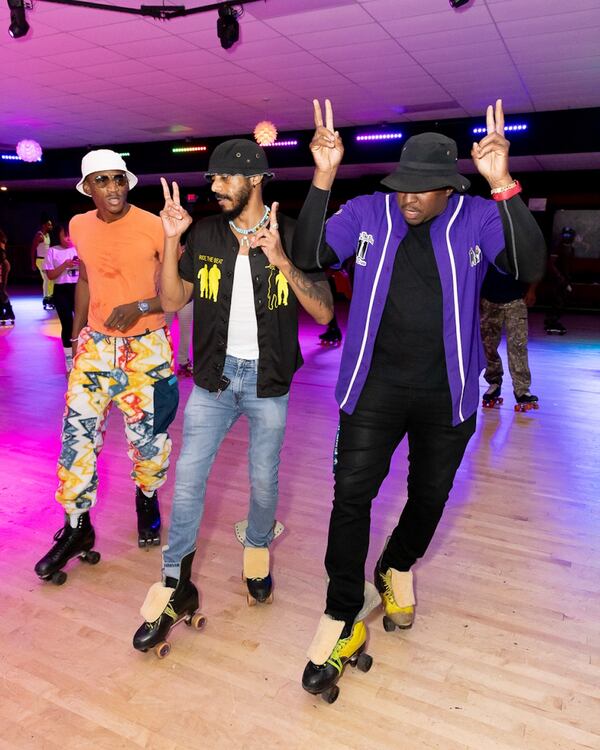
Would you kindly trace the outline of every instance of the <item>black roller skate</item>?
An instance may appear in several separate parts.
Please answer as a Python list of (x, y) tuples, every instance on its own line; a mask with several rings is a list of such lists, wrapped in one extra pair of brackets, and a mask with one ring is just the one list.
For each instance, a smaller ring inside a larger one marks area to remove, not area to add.
[(0, 302), (0, 326), (5, 326), (9, 327), (14, 326), (15, 321), (15, 317), (13, 309), (10, 300), (6, 302)]
[(161, 521), (157, 490), (153, 494), (149, 499), (138, 486), (136, 489), (136, 504), (138, 535), (138, 546), (141, 548), (153, 546), (158, 546), (160, 543), (160, 535)]
[(134, 649), (144, 652), (154, 648), (156, 656), (162, 659), (169, 654), (171, 647), (167, 637), (171, 629), (183, 620), (188, 625), (199, 631), (206, 623), (205, 616), (197, 612), (199, 605), (198, 589), (190, 580), (192, 564), (195, 552), (191, 552), (182, 559), (179, 580), (166, 576), (164, 583), (156, 583), (150, 588), (140, 611), (145, 620), (144, 624), (137, 630), (133, 638)]
[(372, 665), (372, 657), (365, 652), (367, 636), (366, 626), (362, 620), (357, 620), (351, 625), (331, 618), (327, 615), (322, 615), (317, 632), (309, 649), (308, 655), (310, 660), (305, 668), (302, 679), (302, 687), (311, 694), (319, 695), (328, 703), (334, 703), (340, 693), (337, 683), (341, 677), (347, 664), (364, 672), (368, 672)]
[(100, 554), (92, 549), (95, 543), (95, 533), (90, 521), (89, 513), (85, 512), (77, 517), (77, 526), (71, 527), (69, 516), (65, 516), (65, 526), (58, 530), (54, 536), (55, 543), (46, 555), (35, 564), (35, 572), (42, 580), (50, 580), (57, 585), (61, 585), (67, 580), (67, 575), (62, 569), (70, 559), (77, 557), (93, 565), (97, 564), (100, 559)]
[(272, 603), (273, 599), (272, 586), (272, 578), (269, 571), (270, 557), (268, 548), (263, 548), (245, 547), (244, 549), (242, 578), (246, 583), (248, 589), (247, 598), (248, 606), (253, 606), (259, 603)]
[(178, 365), (177, 375), (183, 377), (191, 377), (193, 374), (193, 367), (192, 362), (188, 359), (186, 362)]
[(320, 344), (326, 346), (338, 346), (342, 340), (342, 334), (335, 317), (328, 325), (327, 331), (319, 335)]
[(558, 320), (553, 320), (551, 321), (546, 321), (544, 325), (544, 329), (548, 335), (566, 335), (567, 330), (563, 324)]
[(54, 300), (53, 302), (53, 297), (49, 296), (45, 296), (47, 297), (43, 297), (42, 303), (43, 305), (43, 309), (46, 310), (51, 310), (55, 309)]
[(501, 386), (498, 384), (491, 384), (483, 395), (482, 400), (482, 408), (492, 408), (499, 407), (503, 402), (503, 397), (501, 397)]
[(518, 397), (515, 393), (516, 404), (514, 408), (516, 412), (524, 412), (539, 409), (539, 400), (537, 396), (532, 394), (528, 391)]

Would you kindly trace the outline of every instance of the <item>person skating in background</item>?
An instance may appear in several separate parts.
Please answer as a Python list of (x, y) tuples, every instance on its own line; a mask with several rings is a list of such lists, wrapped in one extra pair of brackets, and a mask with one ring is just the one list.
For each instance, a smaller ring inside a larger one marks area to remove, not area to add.
[(482, 405), (486, 408), (492, 408), (503, 401), (501, 394), (504, 370), (498, 350), (502, 334), (502, 329), (505, 328), (508, 366), (512, 381), (515, 403), (515, 410), (524, 411), (538, 408), (538, 397), (530, 393), (531, 379), (528, 354), (528, 308), (535, 304), (535, 292), (537, 283), (527, 285), (519, 282), (512, 275), (499, 272), (494, 266), (490, 266), (487, 272), (481, 289), (480, 310), (480, 322), (482, 341), (487, 362), (484, 377), (489, 386), (483, 396)]
[(8, 279), (11, 267), (7, 257), (6, 249), (7, 243), (7, 237), (4, 231), (0, 228), (0, 325), (14, 325), (15, 319), (14, 312), (8, 294)]
[(123, 415), (136, 488), (135, 505), (137, 513), (139, 547), (160, 543), (160, 517), (157, 491), (166, 480), (171, 444), (168, 428), (176, 413), (178, 402), (177, 379), (173, 372), (173, 352), (157, 292), (157, 284), (163, 253), (163, 231), (159, 217), (128, 203), (128, 192), (138, 183), (120, 155), (108, 149), (90, 151), (82, 160), (82, 177), (76, 188), (94, 201), (95, 210), (74, 216), (69, 225), (69, 235), (77, 249), (79, 260), (79, 278), (76, 288), (72, 337), (74, 360), (68, 383), (58, 470), (59, 485), (55, 496), (65, 513), (64, 527), (57, 532), (54, 544), (34, 568), (40, 578), (62, 583), (67, 578), (62, 569), (69, 559), (78, 556), (97, 562), (97, 552), (91, 557), (95, 534), (90, 518), (90, 509), (96, 504), (98, 483), (97, 458), (102, 446), (106, 419), (113, 402)]
[(563, 311), (567, 304), (568, 296), (573, 292), (569, 276), (570, 259), (573, 253), (573, 246), (577, 236), (576, 230), (568, 226), (561, 228), (559, 241), (553, 252), (549, 254), (548, 258), (546, 278), (548, 282), (550, 295), (550, 308), (545, 316), (544, 327), (546, 333), (562, 335), (566, 334), (566, 328), (560, 319)]
[(479, 330), (480, 287), (490, 263), (526, 282), (536, 282), (544, 272), (545, 250), (542, 234), (519, 195), (522, 187), (510, 176), (501, 100), (487, 109), (487, 135), (472, 147), (472, 162), (491, 187), (491, 200), (465, 195), (470, 182), (457, 171), (457, 143), (440, 133), (422, 133), (406, 140), (397, 168), (382, 183), (394, 192), (361, 196), (346, 203), (322, 228), (330, 192), (344, 149), (334, 125), (332, 107), (327, 100), (324, 126), (319, 102), (314, 102), (316, 132), (310, 145), (316, 168), (311, 188), (300, 214), (291, 258), (303, 269), (335, 266), (356, 254), (352, 298), (336, 394), (341, 411), (334, 455), (335, 490), (325, 562), (329, 580), (326, 607), (311, 647), (302, 682), (305, 690), (335, 700), (338, 680), (347, 662), (357, 659), (366, 642), (366, 629), (361, 617), (365, 587), (365, 565), (369, 545), (371, 505), (389, 471), (393, 453), (406, 435), (409, 443), (408, 501), (375, 566), (374, 579), (385, 609), (384, 629), (411, 627), (415, 613), (412, 566), (426, 553), (441, 518), (455, 476), (475, 427), (483, 355)]
[(65, 368), (68, 375), (73, 367), (72, 346), (71, 342), (75, 305), (75, 290), (79, 275), (79, 261), (76, 248), (72, 244), (68, 235), (68, 230), (66, 224), (56, 223), (50, 233), (51, 244), (44, 260), (43, 269), (49, 280), (54, 283), (53, 300), (61, 325), (61, 338), (65, 360)]
[(42, 279), (43, 289), (43, 299), (42, 301), (44, 309), (53, 309), (53, 283), (48, 277), (43, 268), (47, 252), (50, 245), (50, 232), (53, 226), (52, 220), (44, 214), (41, 218), (41, 224), (33, 239), (31, 247), (32, 266), (32, 270), (39, 270)]
[(198, 606), (198, 591), (190, 579), (210, 471), (223, 440), (240, 417), (245, 416), (249, 425), (248, 467), (250, 488), (247, 527), (235, 531), (244, 546), (242, 565), (249, 604), (271, 601), (272, 582), (269, 547), (276, 533), (275, 516), (279, 498), (278, 474), (292, 377), (303, 362), (298, 341), (298, 309), (300, 305), (319, 323), (326, 324), (333, 314), (333, 301), (324, 273), (305, 274), (293, 266), (286, 254), (292, 244), (295, 222), (263, 203), (263, 184), (271, 175), (264, 150), (251, 140), (235, 139), (220, 144), (211, 154), (207, 176), (222, 213), (196, 222), (189, 231), (183, 255), (179, 258), (180, 237), (193, 221), (180, 204), (177, 184), (173, 182), (173, 194), (163, 179), (165, 206), (161, 213), (165, 234), (165, 253), (160, 282), (161, 300), (166, 311), (180, 309), (193, 298), (194, 386), (185, 409), (182, 448), (178, 459), (168, 543), (163, 550), (163, 580), (151, 586), (141, 611), (145, 621), (134, 635), (133, 646), (140, 651), (156, 648), (164, 655), (165, 639), (171, 627), (181, 619), (192, 619)]

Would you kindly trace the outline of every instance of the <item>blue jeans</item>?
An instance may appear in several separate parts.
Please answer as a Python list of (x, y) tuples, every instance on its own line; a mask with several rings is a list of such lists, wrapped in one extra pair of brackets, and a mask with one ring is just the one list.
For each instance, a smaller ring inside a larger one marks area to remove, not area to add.
[(203, 515), (206, 486), (210, 470), (220, 445), (228, 432), (241, 415), (245, 415), (249, 423), (249, 463), (250, 497), (246, 546), (267, 547), (273, 539), (273, 528), (278, 500), (278, 470), (285, 429), (289, 395), (269, 398), (257, 398), (257, 360), (240, 360), (227, 355), (223, 374), (231, 381), (229, 386), (218, 395), (195, 385), (185, 408), (182, 449), (176, 467), (176, 480), (168, 540), (168, 544), (163, 550), (163, 575), (178, 579), (181, 559), (195, 549), (199, 526)]

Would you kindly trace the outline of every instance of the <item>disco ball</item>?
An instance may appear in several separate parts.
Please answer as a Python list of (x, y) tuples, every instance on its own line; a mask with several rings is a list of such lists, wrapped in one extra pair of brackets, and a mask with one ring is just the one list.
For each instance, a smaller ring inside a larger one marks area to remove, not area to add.
[(264, 120), (258, 123), (254, 130), (254, 137), (257, 143), (261, 146), (271, 146), (276, 140), (278, 132), (276, 127), (272, 122)]

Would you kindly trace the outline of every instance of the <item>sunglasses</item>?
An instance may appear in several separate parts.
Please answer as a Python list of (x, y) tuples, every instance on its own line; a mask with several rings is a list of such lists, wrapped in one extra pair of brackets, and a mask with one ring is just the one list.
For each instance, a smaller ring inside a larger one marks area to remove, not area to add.
[(110, 175), (99, 174), (94, 177), (93, 180), (95, 186), (100, 188), (104, 188), (108, 186), (111, 181), (113, 182), (116, 187), (123, 187), (128, 184), (127, 175), (124, 174)]

